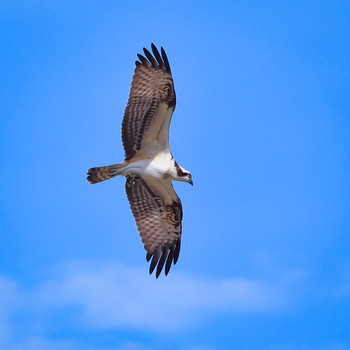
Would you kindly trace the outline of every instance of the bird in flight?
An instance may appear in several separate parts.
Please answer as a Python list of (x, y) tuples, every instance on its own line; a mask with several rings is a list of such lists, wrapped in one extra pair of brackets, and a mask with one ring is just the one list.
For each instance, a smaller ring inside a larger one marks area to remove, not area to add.
[(158, 278), (165, 263), (165, 276), (169, 272), (172, 262), (175, 266), (179, 256), (182, 228), (182, 207), (181, 202), (172, 185), (172, 181), (179, 181), (193, 184), (191, 174), (175, 161), (170, 150), (169, 141), (169, 127), (176, 103), (176, 98), (173, 80), (167, 56), (162, 47), (160, 53), (152, 42), (151, 46), (153, 55), (147, 49), (143, 49), (145, 56), (138, 54), (138, 59), (134, 73), (127, 106), (125, 110), (122, 125), (122, 138), (125, 155), (125, 159), (123, 163), (88, 169), (87, 180), (92, 184), (104, 181), (119, 175), (126, 177), (126, 193), (145, 249), (147, 253), (146, 260), (150, 262), (150, 275), (156, 268), (156, 277)]

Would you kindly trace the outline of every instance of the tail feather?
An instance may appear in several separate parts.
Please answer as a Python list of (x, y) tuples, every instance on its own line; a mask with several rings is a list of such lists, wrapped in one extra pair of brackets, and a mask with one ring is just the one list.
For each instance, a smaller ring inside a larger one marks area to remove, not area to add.
[(118, 175), (120, 175), (121, 169), (123, 168), (124, 164), (116, 164), (114, 165), (113, 165), (101, 167), (90, 168), (88, 171), (87, 175), (87, 180), (92, 184), (98, 183), (109, 179)]

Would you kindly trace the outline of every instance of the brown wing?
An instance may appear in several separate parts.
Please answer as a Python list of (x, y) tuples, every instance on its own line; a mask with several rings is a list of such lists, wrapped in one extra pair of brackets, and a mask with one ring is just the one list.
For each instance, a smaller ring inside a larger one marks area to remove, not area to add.
[(180, 201), (173, 188), (170, 180), (144, 180), (138, 176), (134, 176), (128, 175), (126, 183), (126, 191), (130, 206), (147, 253), (146, 258), (148, 262), (152, 258), (149, 272), (152, 273), (157, 265), (156, 275), (157, 279), (165, 263), (165, 276), (169, 271), (172, 263), (176, 264), (179, 256), (180, 248), (182, 223), (182, 206)]
[[(161, 55), (153, 44), (151, 44), (153, 55), (146, 49), (144, 48), (145, 57), (139, 54), (138, 57), (140, 61), (136, 61), (136, 67), (135, 69), (127, 106), (125, 110), (122, 126), (122, 137), (126, 160), (132, 158), (137, 151), (141, 149), (143, 137), (149, 128), (154, 117), (159, 114), (158, 112), (162, 104), (165, 104), (168, 110), (172, 109), (171, 114), (175, 108), (176, 100), (173, 81), (169, 64), (167, 57), (163, 48), (161, 48)], [(162, 112), (160, 117), (166, 118), (165, 112)]]

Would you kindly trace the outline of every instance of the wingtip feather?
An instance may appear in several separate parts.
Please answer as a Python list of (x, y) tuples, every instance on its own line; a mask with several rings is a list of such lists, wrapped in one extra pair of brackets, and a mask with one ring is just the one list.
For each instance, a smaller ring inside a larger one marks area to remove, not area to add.
[(163, 251), (162, 255), (158, 263), (156, 274), (157, 279), (160, 274), (163, 268), (165, 262), (167, 258), (169, 250), (168, 248), (165, 248)]
[(170, 65), (166, 54), (164, 49), (163, 48), (162, 46), (161, 48), (161, 52), (162, 58), (166, 69), (170, 74), (171, 72)]
[(137, 54), (137, 55), (139, 59), (142, 63), (143, 64), (147, 66), (150, 62), (142, 55), (141, 54)]
[(177, 262), (179, 257), (181, 242), (179, 239), (178, 241), (175, 248), (174, 257), (174, 266)]
[(164, 67), (164, 63), (160, 54), (158, 50), (154, 44), (152, 46), (152, 51), (154, 55), (154, 56), (158, 63), (160, 67)]
[(159, 258), (159, 254), (154, 254), (150, 265), (149, 272), (151, 274), (152, 274), (158, 262)]
[(149, 51), (145, 48), (143, 50), (148, 60), (151, 62), (152, 66), (152, 67), (156, 67), (157, 65), (157, 63), (155, 59)]

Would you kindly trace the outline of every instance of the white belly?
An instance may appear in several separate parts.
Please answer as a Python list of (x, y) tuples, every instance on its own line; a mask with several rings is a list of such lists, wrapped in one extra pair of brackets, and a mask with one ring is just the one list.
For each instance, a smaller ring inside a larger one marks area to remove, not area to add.
[(130, 175), (135, 174), (140, 176), (144, 178), (157, 179), (162, 179), (169, 170), (173, 168), (172, 157), (169, 152), (161, 152), (152, 159), (150, 160), (143, 160), (134, 162), (127, 165), (124, 169), (123, 174), (126, 175)]

